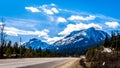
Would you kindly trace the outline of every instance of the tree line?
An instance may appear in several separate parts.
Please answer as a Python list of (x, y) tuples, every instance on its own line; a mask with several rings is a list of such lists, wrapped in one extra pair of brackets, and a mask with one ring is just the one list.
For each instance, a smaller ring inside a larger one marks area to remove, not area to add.
[[(33, 57), (47, 57), (54, 56), (58, 56), (58, 53), (57, 52), (53, 53), (52, 53), (47, 49), (44, 51), (43, 51), (40, 49), (42, 48), (34, 49), (31, 47), (25, 47), (25, 45), (18, 44), (18, 42), (16, 42), (12, 44), (12, 43), (11, 39), (10, 41), (6, 41), (6, 36), (7, 36), (4, 31), (5, 31), (4, 29), (5, 25), (4, 22), (4, 18), (1, 19), (0, 28), (0, 58), (18, 58)], [(20, 44), (21, 42), (21, 37), (20, 39)]]
[[(93, 47), (89, 48), (87, 52), (86, 57), (86, 59), (88, 60), (84, 61), (90, 64), (90, 67), (88, 68), (120, 68), (119, 61), (120, 63), (120, 31), (119, 30), (115, 30), (111, 32), (111, 37), (109, 38), (110, 37), (106, 35), (106, 36), (105, 40), (104, 40), (102, 45), (98, 47)], [(101, 52), (105, 49), (103, 48), (107, 48), (112, 50), (112, 52), (108, 53), (110, 52)]]
[(57, 53), (52, 53), (47, 49), (44, 51), (41, 50), (41, 48), (35, 49), (34, 49), (31, 47), (25, 47), (24, 45), (20, 46), (16, 41), (12, 46), (12, 42), (10, 40), (9, 42), (4, 44), (5, 45), (0, 46), (0, 58), (21, 58), (34, 57), (51, 57), (58, 56)]
[(120, 31), (119, 30), (115, 30), (111, 32), (111, 38), (109, 39), (107, 35), (103, 45), (105, 46), (103, 47), (108, 47), (113, 48), (117, 51), (120, 51)]
[(111, 32), (111, 37), (109, 37), (106, 33), (106, 37), (101, 46), (93, 47), (89, 48), (87, 52), (89, 53), (87, 54), (94, 55), (94, 52), (98, 50), (102, 50), (104, 48), (109, 48), (117, 52), (118, 52), (118, 53), (120, 57), (120, 31), (119, 30), (115, 30)]

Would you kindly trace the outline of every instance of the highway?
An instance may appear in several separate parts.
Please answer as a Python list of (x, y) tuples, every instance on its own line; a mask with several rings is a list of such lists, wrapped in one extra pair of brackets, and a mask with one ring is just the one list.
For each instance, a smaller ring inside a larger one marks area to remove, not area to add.
[(79, 59), (77, 58), (73, 58), (67, 57), (69, 58), (29, 58), (15, 59), (0, 59), (0, 68), (54, 68), (59, 65), (62, 64), (63, 64), (69, 61), (76, 59)]

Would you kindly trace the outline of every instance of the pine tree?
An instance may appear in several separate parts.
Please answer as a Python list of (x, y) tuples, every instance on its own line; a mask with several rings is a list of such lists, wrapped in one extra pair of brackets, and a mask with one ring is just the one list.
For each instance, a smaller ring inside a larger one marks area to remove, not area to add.
[(105, 47), (109, 47), (110, 46), (108, 36), (106, 33), (106, 39), (105, 37), (104, 45)]
[(42, 52), (41, 47), (37, 49), (36, 49), (35, 53), (36, 57), (41, 57), (42, 56)]
[(6, 52), (7, 57), (9, 57), (10, 58), (12, 54), (13, 50), (12, 52), (12, 47), (11, 46), (12, 42), (10, 40), (7, 45)]
[(120, 52), (120, 32), (119, 30), (118, 39), (118, 49)]
[(26, 50), (25, 55), (27, 57), (33, 57), (34, 55), (34, 49), (33, 51), (32, 47), (30, 47)]
[(22, 46), (20, 46), (19, 49), (19, 54), (21, 54), (21, 57), (25, 57), (25, 56), (27, 49), (27, 47), (26, 49), (24, 45)]
[(46, 57), (50, 57), (51, 55), (51, 51), (50, 53), (49, 49), (46, 49), (44, 57), (45, 56)]
[(111, 33), (111, 37), (110, 42), (112, 48), (115, 48), (115, 32), (112, 31)]
[(5, 40), (6, 34), (4, 32), (4, 28), (5, 24), (4, 23), (4, 19), (2, 17), (1, 21), (2, 23), (0, 25), (0, 43), (1, 41), (0, 46), (0, 58), (3, 58), (4, 50)]
[(17, 56), (19, 53), (18, 43), (16, 41), (13, 46), (13, 54), (15, 54)]

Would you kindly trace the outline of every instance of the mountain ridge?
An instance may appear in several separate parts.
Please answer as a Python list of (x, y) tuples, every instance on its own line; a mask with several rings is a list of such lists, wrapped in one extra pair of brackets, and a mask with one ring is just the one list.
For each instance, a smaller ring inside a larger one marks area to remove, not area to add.
[[(82, 41), (83, 39), (86, 39), (86, 40), (83, 41), (87, 41), (87, 39), (89, 40), (91, 38), (91, 41), (93, 39), (93, 41), (95, 41), (95, 42), (103, 41), (105, 39), (105, 37), (107, 35), (109, 36), (107, 33), (101, 30), (96, 30), (95, 28), (91, 27), (92, 28), (84, 29), (84, 30), (73, 31), (73, 32), (71, 32), (70, 34), (65, 37), (66, 37), (60, 40), (55, 42), (55, 43), (53, 43), (53, 45), (63, 45), (64, 44), (64, 45), (70, 44), (70, 43), (77, 42), (77, 41), (79, 42), (79, 41)], [(65, 44), (65, 43), (67, 43)], [(71, 42), (70, 42), (71, 41)], [(60, 43), (60, 44), (59, 43)], [(62, 43), (62, 44), (61, 44)]]
[(72, 32), (68, 35), (62, 39), (55, 42), (56, 43), (50, 44), (52, 45), (45, 43), (47, 42), (41, 42), (43, 41), (34, 38), (29, 40), (30, 41), (26, 43), (26, 46), (30, 46), (35, 49), (42, 47), (40, 48), (44, 50), (47, 49), (48, 49), (52, 52), (54, 52), (58, 51), (60, 53), (70, 53), (71, 55), (71, 52), (76, 54), (76, 53), (78, 54), (79, 53), (80, 55), (83, 50), (84, 52), (89, 48), (95, 46), (101, 45), (104, 40), (105, 40), (107, 34), (108, 37), (110, 37), (109, 34), (108, 34), (105, 32), (104, 31), (95, 29), (95, 28), (92, 27), (87, 29), (75, 31)]
[(31, 39), (23, 45), (27, 46), (25, 47), (33, 47), (31, 48), (36, 49), (41, 48), (43, 50), (47, 49), (45, 48), (49, 46), (49, 44), (47, 44), (47, 43), (40, 40), (36, 38), (33, 38)]

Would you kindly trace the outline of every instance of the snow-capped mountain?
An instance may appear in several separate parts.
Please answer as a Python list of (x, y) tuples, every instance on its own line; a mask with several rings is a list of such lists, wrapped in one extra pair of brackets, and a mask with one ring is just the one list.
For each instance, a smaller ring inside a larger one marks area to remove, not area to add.
[(62, 39), (58, 41), (51, 45), (41, 41), (42, 40), (35, 39), (35, 38), (28, 40), (30, 41), (25, 43), (26, 47), (30, 47), (30, 46), (35, 49), (40, 48), (41, 46), (42, 50), (45, 50), (46, 48), (53, 52), (57, 52), (56, 51), (63, 54), (65, 53), (66, 55), (66, 53), (71, 55), (76, 54), (81, 54), (85, 53), (86, 50), (90, 47), (100, 45), (102, 42), (106, 37), (106, 34), (109, 38), (110, 37), (107, 33), (101, 30), (96, 30), (96, 29), (92, 27), (92, 28), (82, 30), (76, 31), (71, 32), (71, 33)]
[(90, 45), (94, 45), (100, 43), (106, 38), (106, 33), (108, 37), (109, 36), (106, 32), (99, 30), (94, 29), (96, 28), (91, 27), (91, 28), (83, 30), (78, 31), (74, 31), (67, 36), (65, 38), (58, 41), (53, 44), (53, 45), (57, 46), (64, 45), (73, 45), (77, 46), (77, 45), (81, 46)]
[(70, 54), (72, 54), (70, 55), (75, 54), (81, 54), (85, 53), (85, 52), (89, 47), (96, 46), (100, 45), (102, 42), (106, 37), (106, 36), (110, 37), (107, 33), (101, 30), (96, 30), (95, 28), (91, 27), (92, 28), (76, 31), (74, 31), (72, 32), (64, 38), (54, 43), (52, 47), (50, 45), (49, 49), (54, 52), (55, 51), (65, 54), (63, 53), (67, 54), (65, 53)]
[(31, 39), (30, 39), (28, 43), (27, 41), (24, 45), (27, 47), (32, 47), (33, 49), (37, 49), (41, 47), (42, 50), (46, 49), (46, 46), (47, 48), (49, 44), (46, 43), (41, 41), (42, 40), (39, 40), (35, 38)]

